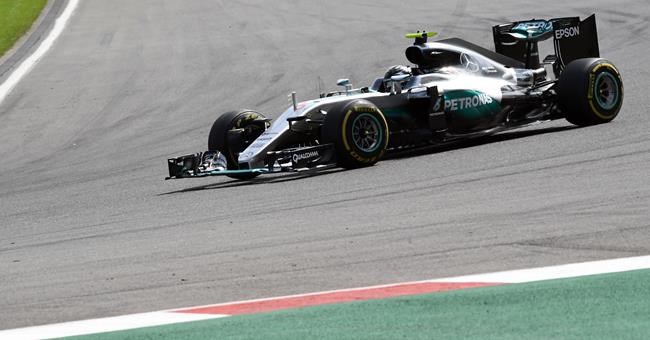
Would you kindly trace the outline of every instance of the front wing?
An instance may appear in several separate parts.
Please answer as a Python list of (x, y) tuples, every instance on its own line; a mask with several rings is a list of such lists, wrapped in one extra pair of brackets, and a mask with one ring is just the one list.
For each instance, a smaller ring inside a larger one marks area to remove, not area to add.
[(169, 176), (164, 179), (197, 178), (211, 176), (232, 176), (249, 174), (254, 175), (287, 172), (301, 172), (322, 170), (331, 168), (336, 166), (334, 159), (334, 149), (332, 144), (324, 144), (322, 145), (291, 148), (267, 153), (265, 162), (266, 166), (259, 168), (252, 168), (246, 169), (244, 165), (240, 165), (240, 169), (234, 170), (228, 170), (224, 161), (220, 161), (220, 152), (208, 151), (168, 159), (168, 164)]

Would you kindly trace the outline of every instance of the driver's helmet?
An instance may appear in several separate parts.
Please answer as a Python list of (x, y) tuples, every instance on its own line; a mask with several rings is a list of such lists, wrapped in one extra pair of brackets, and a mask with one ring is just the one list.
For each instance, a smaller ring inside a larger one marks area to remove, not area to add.
[(384, 80), (389, 80), (392, 76), (403, 74), (412, 75), (412, 72), (410, 67), (403, 65), (394, 65), (389, 68), (386, 72), (384, 76)]
[[(398, 75), (407, 75), (411, 76), (412, 72), (410, 67), (403, 65), (394, 65), (389, 68), (386, 72), (383, 79), (383, 91), (388, 91), (390, 87), (389, 83), (392, 77)], [(410, 77), (401, 82), (400, 83), (398, 88), (398, 92), (400, 92), (402, 88), (406, 85)]]

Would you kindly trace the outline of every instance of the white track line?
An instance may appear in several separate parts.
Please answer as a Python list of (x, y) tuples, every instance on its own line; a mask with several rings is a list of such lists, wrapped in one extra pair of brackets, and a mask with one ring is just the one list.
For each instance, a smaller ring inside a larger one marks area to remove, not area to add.
[(66, 7), (62, 13), (57, 19), (52, 29), (47, 36), (41, 43), (39, 47), (14, 70), (4, 83), (0, 84), (0, 105), (7, 96), (25, 75), (29, 73), (51, 47), (57, 38), (60, 36), (78, 4), (79, 0), (69, 0)]
[(0, 331), (0, 339), (40, 339), (91, 334), (169, 324), (225, 317), (229, 315), (214, 315), (181, 313), (176, 311), (211, 306), (218, 306), (238, 304), (248, 302), (276, 300), (288, 298), (312, 296), (323, 293), (353, 291), (371, 288), (386, 287), (408, 284), (434, 282), (461, 283), (465, 282), (514, 283), (528, 282), (621, 272), (644, 269), (650, 269), (650, 256), (635, 257), (544, 267), (500, 272), (430, 280), (407, 282), (394, 284), (355, 288), (316, 293), (311, 293), (270, 298), (233, 302), (215, 305), (198, 306), (179, 309), (95, 319)]
[(609, 273), (613, 273), (650, 268), (650, 256), (642, 256), (640, 257), (624, 258), (572, 264), (508, 271), (485, 274), (472, 275), (443, 279), (432, 280), (431, 282), (487, 282), (518, 283), (557, 279), (568, 278)]
[(395, 283), (343, 289), (325, 291), (247, 300), (214, 304), (201, 305), (177, 309), (173, 311), (225, 306), (245, 303), (264, 302), (276, 300), (313, 296), (331, 293), (348, 292), (379, 288), (387, 288), (404, 285), (423, 283), (506, 283), (519, 283), (584, 276), (629, 271), (643, 269), (650, 269), (650, 256), (612, 259), (544, 267), (472, 275)]
[(4, 331), (0, 331), (0, 339), (7, 339), (18, 340), (55, 338), (108, 332), (163, 325), (186, 322), (213, 319), (226, 316), (226, 315), (187, 314), (163, 312), (155, 312), (125, 315), (121, 316), (78, 321), (24, 328)]

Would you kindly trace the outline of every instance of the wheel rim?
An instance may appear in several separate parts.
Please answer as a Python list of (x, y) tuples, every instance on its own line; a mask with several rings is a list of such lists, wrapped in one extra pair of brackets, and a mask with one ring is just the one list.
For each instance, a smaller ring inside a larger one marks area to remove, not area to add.
[(379, 120), (375, 117), (367, 113), (363, 113), (354, 120), (352, 124), (352, 139), (358, 150), (366, 153), (370, 153), (377, 150), (380, 146), (382, 138), (381, 126)]
[(611, 110), (617, 105), (619, 96), (619, 92), (618, 83), (615, 77), (611, 73), (607, 72), (603, 72), (598, 75), (596, 79), (595, 84), (594, 94), (597, 102), (600, 107), (606, 110)]

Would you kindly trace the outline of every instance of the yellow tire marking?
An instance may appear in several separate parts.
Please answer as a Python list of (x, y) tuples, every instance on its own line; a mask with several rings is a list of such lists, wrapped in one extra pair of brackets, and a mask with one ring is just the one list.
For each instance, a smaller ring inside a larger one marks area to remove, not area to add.
[[(595, 75), (598, 70), (603, 67), (607, 67), (611, 70), (617, 75), (619, 79), (616, 78), (617, 84), (620, 78), (620, 74), (614, 65), (607, 63), (602, 63), (594, 67), (591, 71), (588, 89), (589, 89), (588, 94), (588, 98), (589, 104), (595, 114), (600, 118), (605, 120), (610, 119), (616, 115), (612, 114), (609, 115), (601, 113), (596, 107), (593, 102), (594, 97), (592, 92), (595, 91)], [(619, 96), (621, 95), (619, 92)]]
[[(388, 125), (386, 120), (382, 112), (378, 109), (373, 107), (367, 106), (352, 106), (346, 113), (342, 125), (342, 135), (344, 146), (346, 150), (351, 156), (361, 162), (368, 163), (374, 161), (377, 157), (381, 157), (385, 150), (386, 145), (388, 145)], [(382, 150), (378, 156), (371, 158), (364, 158), (359, 155), (353, 150), (350, 147), (347, 141), (346, 128), (348, 119), (353, 112), (379, 113), (385, 129), (386, 134), (384, 137), (385, 141), (384, 146)], [(362, 111), (358, 109), (367, 109)]]
[(349, 145), (347, 141), (346, 130), (347, 122), (351, 112), (352, 112), (352, 108), (346, 112), (342, 125), (342, 135), (345, 149), (348, 151), (350, 151), (350, 149)]

